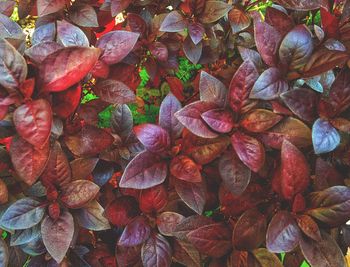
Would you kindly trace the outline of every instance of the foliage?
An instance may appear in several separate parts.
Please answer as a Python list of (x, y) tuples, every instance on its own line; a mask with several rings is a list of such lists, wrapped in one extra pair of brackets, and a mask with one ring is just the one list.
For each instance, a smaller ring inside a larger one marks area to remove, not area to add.
[(242, 1), (210, 0), (162, 0), (150, 1), (128, 0), (88, 1), (36, 0), (21, 1), (0, 0), (0, 191), (0, 266), (90, 266), (94, 267), (127, 266), (162, 267), (173, 266), (261, 266), (327, 266), (346, 267), (345, 255), (349, 246), (350, 192), (349, 183), (350, 159), (350, 69), (349, 49), (350, 1), (246, 0)]

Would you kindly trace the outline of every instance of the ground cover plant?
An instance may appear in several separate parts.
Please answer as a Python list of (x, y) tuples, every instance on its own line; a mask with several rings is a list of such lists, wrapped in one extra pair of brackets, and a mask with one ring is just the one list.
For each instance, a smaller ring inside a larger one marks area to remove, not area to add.
[(199, 266), (256, 267), (285, 266), (344, 267), (349, 265), (350, 217), (350, 1), (304, 0), (155, 0), (0, 0), (0, 230), (0, 267), (78, 266), (107, 267), (136, 267)]

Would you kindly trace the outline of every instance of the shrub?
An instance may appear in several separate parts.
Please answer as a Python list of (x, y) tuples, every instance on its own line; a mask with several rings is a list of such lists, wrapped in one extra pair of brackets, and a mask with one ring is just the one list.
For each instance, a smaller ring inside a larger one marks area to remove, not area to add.
[(346, 256), (349, 243), (350, 195), (349, 182), (350, 90), (349, 49), (350, 1), (247, 0), (243, 1), (205, 0), (161, 0), (155, 1), (123, 0), (89, 1), (36, 0), (22, 1), (5, 0), (0, 3), (0, 224), (2, 235), (0, 242), (0, 266), (90, 266), (94, 267), (127, 266), (163, 267), (170, 266), (261, 266), (299, 266), (303, 263), (318, 267), (328, 266), (337, 267), (347, 266)]

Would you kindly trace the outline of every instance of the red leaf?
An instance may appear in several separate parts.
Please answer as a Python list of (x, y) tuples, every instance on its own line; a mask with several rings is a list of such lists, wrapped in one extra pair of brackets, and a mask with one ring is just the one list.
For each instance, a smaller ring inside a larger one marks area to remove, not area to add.
[(170, 164), (170, 173), (177, 178), (188, 182), (196, 183), (201, 182), (202, 178), (199, 168), (196, 164), (192, 159), (188, 157), (183, 155), (179, 155), (173, 159), (172, 160)]
[(10, 148), (10, 154), (13, 166), (20, 179), (24, 181), (26, 184), (30, 185), (34, 184), (43, 171), (49, 156), (50, 148), (48, 143), (41, 149), (36, 148), (30, 144), (20, 137), (13, 137)]
[(282, 143), (281, 152), (281, 188), (283, 197), (288, 200), (292, 200), (298, 193), (302, 193), (307, 187), (309, 183), (310, 179), (310, 173), (309, 166), (305, 157), (302, 152), (297, 149), (293, 144), (286, 140)]
[(45, 217), (41, 225), (41, 233), (44, 244), (47, 250), (50, 254), (55, 260), (55, 261), (59, 263), (63, 260), (73, 238), (74, 230), (74, 223), (72, 215), (68, 211), (64, 211), (57, 220), (53, 220), (48, 216)]
[(96, 47), (103, 49), (103, 54), (102, 52), (101, 60), (102, 60), (109, 65), (115, 64), (119, 62), (127, 56), (131, 52), (135, 45), (139, 37), (138, 33), (129, 32), (125, 31), (111, 31), (101, 37), (96, 43)]
[(110, 134), (103, 130), (93, 126), (89, 125), (85, 125), (77, 134), (65, 136), (64, 140), (67, 146), (72, 153), (79, 156), (93, 156), (101, 152), (109, 147), (113, 143), (114, 139)]
[(157, 212), (164, 208), (168, 201), (168, 194), (166, 188), (162, 185), (158, 185), (151, 188), (145, 189), (141, 191), (139, 199), (139, 203), (141, 211), (145, 213), (150, 213)]
[(218, 109), (214, 109), (204, 112), (201, 116), (202, 118), (214, 131), (222, 133), (227, 133), (231, 131), (234, 125), (233, 116), (233, 115), (230, 111), (226, 110)]
[(235, 73), (231, 81), (229, 89), (229, 102), (231, 107), (233, 111), (239, 113), (244, 105), (249, 95), (251, 89), (258, 78), (259, 74), (254, 64), (250, 61), (246, 61), (242, 63), (242, 64)]
[(148, 239), (150, 235), (151, 229), (146, 220), (143, 216), (139, 216), (134, 219), (125, 227), (123, 232), (119, 239), (118, 244), (120, 246), (125, 246), (129, 247), (134, 246), (141, 244)]
[(235, 195), (239, 195), (243, 193), (247, 187), (250, 181), (251, 176), (251, 172), (249, 168), (241, 162), (234, 151), (229, 151), (224, 154), (220, 159), (219, 164), (219, 169), (220, 175), (226, 188)]
[(334, 15), (329, 12), (326, 8), (322, 7), (321, 6), (320, 10), (322, 26), (322, 30), (323, 29), (325, 33), (327, 38), (331, 38), (338, 39), (339, 37), (339, 19)]
[(155, 153), (161, 153), (168, 149), (171, 143), (169, 133), (161, 127), (157, 125), (146, 123), (134, 127), (134, 132), (139, 141), (141, 142), (148, 151)]
[(232, 230), (228, 226), (223, 223), (216, 223), (203, 226), (188, 233), (187, 236), (189, 240), (200, 252), (216, 258), (223, 256), (231, 250), (232, 246), (231, 235), (232, 237)]
[(255, 109), (247, 114), (246, 113), (240, 122), (240, 126), (247, 130), (251, 132), (263, 132), (269, 129), (278, 123), (283, 117), (268, 110), (264, 109)]
[(126, 226), (134, 218), (140, 213), (138, 206), (138, 204), (134, 197), (127, 196), (123, 196), (116, 199), (112, 202), (108, 204), (105, 210), (105, 215), (109, 222), (114, 225), (121, 227)]
[(177, 78), (175, 77), (166, 77), (166, 81), (167, 81), (170, 87), (170, 90), (178, 100), (183, 101), (185, 100), (185, 98), (183, 94), (184, 93), (183, 90), (184, 89), (183, 86), (182, 82)]
[(254, 24), (254, 34), (257, 49), (261, 56), (264, 62), (268, 65), (272, 67), (277, 65), (277, 53), (282, 37), (276, 28), (271, 26), (265, 22), (262, 22), (255, 19)]
[(166, 16), (161, 25), (159, 30), (165, 32), (179, 32), (184, 30), (187, 26), (187, 22), (183, 16), (177, 11), (172, 11)]
[(285, 211), (278, 211), (272, 219), (268, 227), (266, 238), (266, 246), (269, 251), (275, 253), (289, 252), (293, 250), (298, 244), (301, 238), (301, 234), (297, 224), (293, 217), (289, 212)]
[(164, 237), (159, 234), (151, 234), (150, 238), (146, 241), (142, 247), (141, 254), (142, 262), (144, 267), (170, 267), (171, 261), (171, 248), (168, 242)]
[(251, 19), (249, 15), (244, 9), (239, 7), (240, 6), (234, 6), (230, 11), (228, 15), (228, 19), (229, 19), (233, 35), (240, 32), (245, 29), (249, 27), (251, 22)]
[(241, 161), (253, 171), (257, 173), (264, 164), (265, 160), (265, 151), (263, 146), (258, 140), (254, 138), (237, 131), (231, 137), (231, 142), (233, 147)]
[(63, 91), (77, 83), (85, 77), (91, 70), (98, 60), (101, 52), (100, 49), (85, 47), (67, 47), (54, 52), (46, 57), (39, 66), (39, 77), (41, 84), (41, 90), (51, 92)]
[(144, 151), (137, 155), (127, 166), (121, 178), (119, 185), (124, 188), (144, 189), (152, 187), (159, 184), (163, 183), (166, 178), (168, 170), (167, 169), (167, 165), (165, 161), (162, 161), (160, 157), (147, 151)]
[(47, 142), (50, 135), (52, 122), (52, 113), (50, 104), (44, 99), (39, 99), (22, 105), (16, 109), (13, 115), (13, 120), (17, 130), (21, 137), (34, 146), (41, 148), (45, 146)]
[(211, 102), (197, 101), (190, 104), (182, 108), (182, 109), (175, 113), (175, 117), (187, 128), (194, 134), (204, 138), (214, 138), (219, 136), (209, 128), (201, 117), (201, 114), (209, 110), (217, 108), (216, 104)]
[(79, 85), (71, 87), (67, 90), (53, 94), (53, 112), (58, 116), (62, 118), (66, 118), (73, 114), (77, 108), (80, 103), (82, 89), (80, 85)]

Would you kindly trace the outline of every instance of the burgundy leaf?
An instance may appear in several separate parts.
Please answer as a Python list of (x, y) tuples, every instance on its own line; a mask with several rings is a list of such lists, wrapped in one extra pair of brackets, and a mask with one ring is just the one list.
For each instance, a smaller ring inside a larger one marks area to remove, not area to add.
[(32, 46), (25, 51), (25, 54), (36, 64), (41, 64), (46, 57), (51, 54), (63, 48), (63, 46), (55, 42), (51, 41), (47, 41), (45, 42), (41, 42)]
[(188, 206), (198, 214), (202, 214), (206, 200), (206, 193), (207, 193), (205, 181), (204, 180), (200, 183), (196, 183), (188, 182), (178, 179), (174, 179), (175, 189), (178, 194), (180, 197), (186, 204)]
[(318, 102), (318, 97), (316, 93), (309, 89), (301, 88), (299, 89), (294, 89), (281, 94), (281, 98), (289, 109), (301, 119), (310, 122), (314, 121), (315, 117), (318, 115), (316, 110)]
[(42, 149), (36, 148), (26, 141), (20, 137), (16, 135), (12, 140), (10, 148), (10, 154), (12, 163), (16, 172), (21, 180), (30, 185), (34, 184), (43, 171), (49, 156), (50, 150), (48, 142)]
[(172, 11), (166, 16), (161, 25), (159, 30), (161, 31), (168, 32), (178, 32), (182, 31), (186, 28), (187, 24), (187, 22), (183, 16), (177, 11)]
[(192, 231), (206, 225), (212, 224), (214, 223), (212, 219), (204, 216), (198, 215), (193, 215), (183, 219), (175, 228), (173, 232), (173, 234), (177, 239), (185, 241), (187, 240), (187, 234)]
[(229, 12), (232, 7), (231, 5), (221, 1), (209, 0), (205, 2), (205, 7), (203, 11), (200, 15), (200, 16), (199, 20), (203, 23), (212, 23), (218, 20), (224, 16)]
[(276, 2), (285, 7), (286, 8), (294, 10), (307, 11), (317, 9), (321, 7), (322, 6), (327, 7), (328, 5), (326, 0), (316, 0), (312, 1), (304, 0), (277, 0)]
[(301, 233), (296, 222), (293, 217), (289, 212), (285, 211), (280, 211), (275, 214), (270, 223), (267, 230), (266, 239), (266, 246), (269, 251), (275, 253), (289, 252), (293, 250), (298, 244), (301, 238)]
[(115, 64), (119, 62), (123, 59), (131, 52), (135, 45), (139, 37), (140, 34), (126, 31), (111, 31), (101, 37), (96, 43), (96, 47), (103, 49), (103, 52), (101, 58), (106, 64), (110, 65)]
[(39, 99), (22, 105), (16, 109), (13, 115), (13, 120), (17, 130), (21, 137), (34, 146), (41, 148), (45, 146), (47, 142), (50, 135), (52, 120), (52, 113), (50, 104), (44, 99)]
[(250, 61), (246, 61), (242, 63), (242, 64), (235, 73), (231, 81), (229, 89), (229, 103), (231, 107), (234, 112), (240, 112), (245, 103), (248, 98), (250, 92), (255, 82), (259, 78), (259, 74), (254, 64)]
[(277, 28), (281, 35), (285, 35), (287, 33), (293, 28), (294, 24), (294, 23), (293, 19), (289, 15), (275, 7), (268, 7), (266, 10), (265, 21), (270, 25)]
[(254, 256), (259, 265), (258, 266), (266, 267), (271, 266), (278, 267), (282, 267), (284, 266), (276, 255), (268, 251), (268, 250), (264, 248), (254, 249), (253, 254)]
[(171, 212), (167, 211), (168, 212), (164, 212), (157, 216), (157, 226), (160, 233), (167, 236), (172, 236), (173, 234), (173, 232), (177, 225), (181, 223), (184, 219), (185, 218), (184, 216), (180, 214), (175, 212)]
[(81, 98), (82, 88), (80, 85), (76, 85), (64, 91), (53, 94), (53, 112), (58, 116), (62, 118), (66, 118), (73, 114), (76, 110), (80, 103)]
[(215, 109), (204, 112), (201, 116), (202, 118), (210, 127), (210, 128), (217, 132), (223, 133), (227, 133), (231, 131), (234, 125), (233, 116), (231, 112), (227, 110), (218, 109)]
[(196, 267), (201, 265), (201, 260), (199, 252), (189, 243), (175, 239), (173, 245), (173, 255), (172, 255), (174, 260), (184, 265), (185, 266), (196, 266)]
[(260, 54), (256, 51), (252, 49), (247, 48), (242, 46), (238, 46), (238, 49), (243, 61), (250, 61), (254, 63), (257, 68), (259, 70), (263, 68), (263, 65), (262, 60)]
[(251, 132), (263, 132), (269, 129), (278, 123), (283, 118), (282, 116), (265, 109), (256, 109), (246, 114), (245, 114), (240, 122), (240, 126), (241, 126), (245, 129)]
[(168, 242), (164, 237), (159, 234), (151, 234), (150, 238), (143, 244), (141, 252), (142, 262), (144, 267), (170, 267), (171, 261), (171, 255), (172, 253), (171, 248)]
[(219, 136), (209, 128), (201, 117), (201, 114), (207, 111), (212, 109), (217, 108), (216, 104), (211, 102), (198, 101), (190, 104), (182, 108), (182, 109), (175, 113), (175, 117), (189, 130), (193, 133), (201, 137), (206, 138), (214, 138)]
[(87, 37), (83, 31), (78, 27), (64, 20), (56, 22), (57, 26), (57, 38), (56, 36), (58, 43), (59, 43), (66, 47), (71, 46), (84, 46), (88, 47), (89, 45), (89, 41)]
[(286, 82), (280, 69), (272, 67), (264, 71), (259, 77), (255, 83), (250, 93), (249, 97), (255, 99), (271, 100), (278, 98), (281, 93), (286, 92), (289, 88), (288, 82)]
[(205, 31), (203, 25), (197, 22), (193, 22), (188, 25), (188, 31), (191, 38), (194, 44), (197, 45), (203, 38)]
[(137, 99), (133, 91), (126, 85), (122, 82), (115, 80), (107, 79), (109, 80), (103, 80), (99, 81), (93, 89), (97, 96), (99, 96), (101, 100), (113, 104), (125, 104), (133, 102)]
[(301, 151), (295, 146), (285, 139), (282, 144), (281, 151), (281, 188), (283, 197), (288, 200), (292, 200), (298, 193), (302, 193), (307, 187), (309, 183), (310, 179), (310, 173), (309, 166), (305, 157)]
[(111, 13), (113, 17), (116, 16), (127, 8), (132, 2), (132, 0), (111, 0)]
[(17, 88), (25, 79), (27, 75), (27, 65), (24, 58), (6, 39), (1, 39), (0, 42), (0, 83), (3, 87), (11, 89)]
[(228, 14), (228, 19), (229, 19), (232, 31), (233, 35), (234, 34), (238, 33), (247, 28), (250, 26), (251, 20), (249, 14), (244, 11), (243, 9), (237, 6), (234, 6), (230, 11)]
[(312, 140), (315, 153), (318, 154), (327, 153), (332, 151), (336, 149), (339, 144), (340, 144), (341, 138), (338, 132), (327, 120), (319, 118), (314, 123), (312, 129)]
[(125, 226), (132, 221), (132, 219), (139, 215), (140, 211), (138, 205), (138, 203), (134, 197), (128, 196), (122, 196), (115, 199), (115, 200), (108, 204), (105, 210), (105, 215), (109, 222), (114, 225), (119, 227), (123, 227)]
[(121, 178), (119, 185), (125, 188), (144, 189), (149, 188), (162, 183), (166, 179), (167, 173), (167, 166), (166, 162), (162, 161), (160, 157), (147, 151), (144, 151), (136, 156), (128, 165), (125, 170)]
[(187, 37), (184, 42), (183, 45), (183, 50), (186, 56), (193, 64), (197, 64), (199, 61), (201, 57), (202, 53), (202, 43), (194, 44), (191, 38), (189, 37)]
[(174, 114), (181, 109), (181, 104), (177, 98), (171, 93), (169, 93), (163, 100), (160, 107), (159, 116), (159, 125), (169, 133), (171, 140), (175, 140), (180, 137), (183, 129), (183, 125), (178, 121)]
[(69, 248), (71, 242), (73, 238), (74, 230), (74, 223), (72, 215), (68, 211), (64, 211), (57, 220), (53, 220), (48, 216), (45, 217), (41, 225), (41, 232), (43, 241), (46, 248), (50, 255), (54, 258), (56, 262), (60, 263), (64, 259), (65, 255)]
[(65, 8), (66, 2), (65, 0), (54, 0), (50, 1), (42, 0), (38, 0), (36, 5), (37, 7), (37, 11), (39, 16), (42, 16), (57, 12), (64, 8)]
[(40, 71), (39, 76), (41, 83), (41, 90), (51, 92), (55, 92), (65, 90), (77, 83), (86, 76), (96, 63), (101, 53), (100, 49), (85, 47), (68, 47), (59, 50), (47, 56), (39, 66)]
[(196, 164), (192, 159), (188, 157), (183, 155), (179, 155), (173, 159), (172, 160), (170, 164), (170, 172), (173, 176), (177, 178), (185, 181), (194, 183), (198, 183), (202, 181), (202, 178), (199, 167)]
[(223, 223), (216, 223), (203, 226), (188, 233), (187, 236), (189, 240), (200, 252), (208, 255), (214, 257), (221, 257), (228, 253), (232, 247), (232, 240), (231, 242), (232, 230), (228, 226)]
[(151, 152), (156, 153), (161, 153), (168, 149), (170, 145), (170, 137), (167, 131), (165, 130), (161, 127), (157, 125), (146, 123), (134, 127), (134, 132), (139, 141), (143, 144), (145, 148)]
[(319, 228), (317, 224), (310, 216), (306, 215), (301, 215), (297, 217), (297, 222), (299, 227), (305, 235), (306, 235), (312, 239), (320, 242), (322, 241), (321, 233)]
[(254, 35), (257, 49), (265, 63), (270, 66), (273, 67), (277, 65), (277, 53), (282, 37), (276, 28), (273, 27), (265, 22), (254, 20)]
[(89, 202), (96, 197), (99, 191), (99, 186), (92, 182), (87, 180), (75, 180), (68, 184), (63, 186), (59, 197), (62, 203), (67, 207), (73, 209), (78, 209), (83, 207)]
[(151, 229), (147, 222), (145, 218), (141, 216), (137, 217), (133, 220), (125, 227), (123, 232), (119, 239), (118, 244), (118, 245), (123, 246), (136, 246), (140, 244), (141, 244), (148, 239), (150, 235)]
[(164, 62), (168, 60), (168, 50), (167, 46), (160, 42), (153, 42), (149, 47), (149, 49), (152, 55), (158, 60), (162, 62)]
[(199, 84), (200, 98), (201, 101), (212, 102), (216, 103), (218, 106), (223, 107), (225, 104), (226, 100), (227, 90), (225, 86), (222, 82), (211, 75), (204, 71), (201, 71)]
[(165, 207), (168, 202), (168, 193), (164, 185), (162, 184), (146, 189), (142, 190), (139, 196), (139, 202), (140, 210), (145, 213), (153, 214), (160, 211)]
[(96, 12), (93, 7), (88, 4), (79, 4), (77, 5), (73, 5), (69, 10), (69, 17), (73, 23), (83, 27), (97, 27), (99, 26)]
[(328, 100), (334, 110), (335, 115), (339, 114), (347, 109), (350, 105), (350, 73), (349, 68), (343, 68), (339, 74), (337, 75), (336, 79), (332, 85), (331, 90), (330, 88), (329, 96)]
[(78, 158), (70, 162), (70, 166), (72, 171), (72, 176), (73, 180), (82, 179), (86, 179), (92, 172), (96, 166), (97, 163), (99, 159), (97, 158)]
[(225, 186), (229, 191), (235, 195), (239, 195), (243, 193), (247, 187), (250, 181), (251, 176), (251, 172), (249, 168), (240, 161), (235, 152), (228, 151), (220, 158), (219, 165), (219, 172)]
[(231, 142), (233, 147), (241, 161), (253, 171), (257, 173), (264, 164), (265, 160), (265, 150), (262, 144), (256, 139), (238, 131), (231, 136)]

